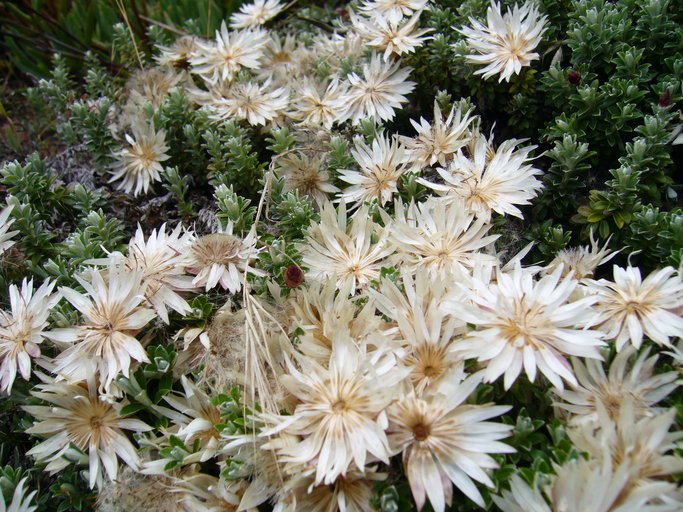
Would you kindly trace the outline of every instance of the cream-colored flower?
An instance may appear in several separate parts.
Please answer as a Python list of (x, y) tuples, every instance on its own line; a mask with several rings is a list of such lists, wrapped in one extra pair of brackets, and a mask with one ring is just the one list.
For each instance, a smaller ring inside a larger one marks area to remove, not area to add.
[(484, 421), (509, 411), (509, 406), (469, 405), (463, 403), (481, 381), (481, 376), (475, 374), (458, 384), (448, 387), (448, 395), (436, 394), (419, 398), (411, 394), (394, 403), (389, 410), (389, 438), (392, 448), (403, 453), (403, 464), (418, 510), (422, 508), (427, 498), (436, 512), (443, 512), (451, 502), (453, 484), (478, 505), (484, 507), (484, 502), (472, 479), (493, 488), (493, 482), (484, 470), (499, 467), (489, 453), (513, 453), (514, 449), (498, 441), (510, 435), (512, 426)]
[(552, 483), (544, 490), (551, 504), (547, 504), (539, 490), (528, 486), (519, 475), (513, 474), (510, 479), (510, 491), (504, 490), (501, 496), (493, 496), (494, 503), (504, 512), (676, 512), (680, 510), (680, 502), (666, 504), (660, 501), (661, 497), (676, 488), (673, 484), (666, 482), (659, 482), (642, 485), (635, 489), (629, 488), (628, 475), (629, 470), (628, 461), (614, 466), (581, 457), (567, 461), (564, 465), (554, 467), (556, 476), (551, 477)]
[(200, 443), (199, 449), (194, 451), (192, 455), (184, 459), (183, 464), (199, 461), (204, 462), (215, 456), (219, 445), (220, 433), (215, 426), (223, 421), (219, 409), (212, 403), (210, 397), (184, 375), (181, 375), (181, 382), (183, 389), (183, 393), (169, 393), (163, 398), (173, 409), (156, 405), (155, 410), (172, 420), (178, 429), (176, 434), (188, 446), (192, 446), (197, 439)]
[(285, 6), (278, 0), (256, 0), (252, 3), (248, 4), (244, 4), (240, 7), (240, 11), (232, 14), (230, 21), (230, 27), (234, 29), (245, 28), (257, 28), (276, 16)]
[(246, 509), (240, 508), (241, 495), (246, 487), (246, 482), (242, 480), (232, 481), (202, 473), (197, 473), (177, 480), (175, 489), (183, 503), (184, 509), (188, 512), (259, 512), (253, 508)]
[(437, 169), (445, 184), (437, 184), (421, 179), (417, 181), (449, 198), (455, 196), (464, 199), (467, 209), (488, 222), (494, 212), (503, 215), (507, 214), (523, 218), (522, 212), (514, 205), (527, 205), (542, 187), (542, 183), (535, 176), (542, 172), (528, 164), (528, 155), (536, 146), (530, 146), (519, 149), (514, 149), (519, 141), (515, 139), (507, 140), (491, 156), (488, 141), (480, 134), (473, 144), (473, 153), (471, 158), (466, 157), (461, 150), (456, 153), (446, 169)]
[[(393, 252), (393, 247), (387, 241), (386, 232), (373, 222), (369, 215), (368, 209), (364, 206), (358, 209), (348, 228), (345, 203), (341, 203), (336, 211), (333, 205), (329, 202), (322, 206), (320, 223), (311, 223), (305, 243), (301, 247), (304, 265), (310, 269), (306, 275), (315, 280), (333, 279), (340, 288), (348, 281), (352, 282), (350, 293), (367, 286), (371, 280), (378, 279), (383, 259)], [(372, 239), (377, 235), (377, 241)]]
[(434, 102), (434, 117), (431, 123), (427, 122), (424, 118), (420, 118), (420, 124), (411, 119), (411, 123), (417, 132), (417, 136), (413, 138), (407, 137), (399, 137), (406, 147), (411, 164), (419, 170), (437, 163), (445, 167), (458, 150), (466, 146), (471, 140), (470, 126), (476, 118), (470, 116), (470, 111), (463, 113), (460, 107), (454, 106), (444, 121), (438, 102)]
[(569, 355), (600, 359), (599, 347), (604, 345), (602, 332), (588, 329), (594, 318), (592, 306), (596, 299), (590, 296), (571, 301), (571, 297), (579, 282), (569, 277), (561, 280), (559, 271), (535, 281), (531, 272), (518, 265), (510, 273), (498, 272), (496, 284), (482, 283), (475, 280), (474, 288), (467, 291), (472, 304), (456, 300), (446, 304), (447, 311), (465, 321), (476, 325), (477, 329), (455, 344), (453, 348), (467, 358), (473, 357), (486, 363), (485, 380), (490, 383), (504, 374), (504, 388), (509, 389), (523, 369), (533, 383), (538, 368), (556, 388), (563, 389), (562, 378), (576, 386), (576, 380), (565, 357)]
[(594, 237), (593, 231), (591, 229), (590, 237), (591, 247), (585, 246), (573, 247), (560, 250), (555, 257), (546, 267), (545, 272), (550, 273), (562, 266), (564, 275), (572, 274), (576, 279), (591, 278), (598, 266), (605, 263), (614, 257), (619, 251), (614, 252), (608, 249), (609, 238), (601, 249)]
[(0, 311), (0, 391), (10, 393), (18, 370), (24, 379), (28, 380), (31, 374), (31, 358), (38, 358), (41, 354), (39, 346), (46, 334), (44, 330), (48, 325), (47, 319), (52, 309), (61, 298), (61, 294), (52, 294), (55, 282), (46, 281), (34, 292), (32, 280), (28, 281), (24, 278), (20, 289), (15, 285), (9, 286), (10, 312)]
[(7, 206), (0, 213), (0, 255), (15, 244), (16, 241), (11, 240), (12, 237), (20, 231), (8, 231), (9, 228), (14, 221), (14, 219), (8, 219), (14, 207), (14, 204)]
[(393, 342), (393, 330), (377, 315), (374, 301), (368, 300), (361, 307), (350, 293), (352, 282), (348, 281), (338, 288), (334, 280), (330, 279), (324, 282), (314, 281), (307, 287), (298, 288), (291, 304), (292, 310), (292, 328), (302, 330), (297, 348), (303, 354), (324, 365), (328, 363), (332, 352), (334, 336), (342, 332), (358, 343), (367, 343), (373, 347), (384, 348)]
[(143, 306), (145, 288), (141, 282), (141, 272), (128, 272), (119, 267), (110, 267), (105, 277), (101, 271), (92, 271), (90, 283), (77, 275), (76, 279), (85, 290), (87, 296), (67, 287), (60, 287), (60, 293), (85, 317), (83, 322), (71, 328), (54, 329), (45, 335), (56, 341), (74, 344), (56, 356), (54, 372), (78, 381), (87, 379), (93, 369), (99, 374), (103, 389), (107, 389), (121, 372), (125, 376), (129, 375), (131, 360), (149, 362), (148, 357), (141, 343), (135, 338), (135, 334), (157, 316), (153, 310)]
[(522, 68), (530, 65), (531, 61), (538, 59), (539, 55), (533, 51), (538, 45), (546, 28), (547, 16), (540, 17), (536, 5), (530, 2), (525, 2), (521, 8), (516, 3), (512, 11), (508, 10), (505, 15), (501, 14), (500, 5), (492, 0), (487, 12), (487, 27), (471, 17), (470, 21), (474, 28), (464, 27), (457, 30), (467, 37), (468, 46), (478, 53), (467, 56), (467, 61), (476, 64), (486, 64), (486, 67), (477, 70), (474, 74), (482, 74), (484, 79), (500, 74), (499, 82), (503, 80), (508, 81), (513, 74), (519, 74)]
[(242, 68), (257, 69), (260, 65), (260, 61), (263, 56), (265, 46), (268, 40), (267, 32), (260, 30), (246, 30), (229, 32), (224, 21), (219, 32), (217, 29), (215, 43), (198, 43), (199, 47), (194, 57), (189, 60), (192, 65), (192, 72), (201, 75), (212, 84), (221, 81), (230, 82)]
[(418, 396), (427, 389), (436, 387), (441, 380), (454, 375), (462, 366), (463, 360), (451, 350), (454, 339), (466, 331), (466, 324), (455, 317), (447, 315), (440, 307), (447, 293), (446, 280), (432, 278), (423, 270), (417, 270), (413, 277), (413, 272), (403, 266), (401, 270), (401, 288), (390, 279), (382, 279), (379, 290), (369, 289), (368, 294), (374, 301), (378, 310), (398, 326), (398, 342), (401, 346), (401, 360), (406, 367), (410, 369), (410, 379)]
[(366, 0), (360, 6), (360, 10), (367, 16), (375, 18), (380, 18), (389, 23), (397, 24), (405, 17), (409, 17), (414, 13), (422, 10), (427, 7), (429, 0)]
[(345, 104), (343, 100), (346, 90), (345, 86), (340, 83), (335, 77), (327, 84), (315, 81), (308, 76), (298, 84), (293, 85), (294, 95), (292, 106), (292, 111), (288, 114), (304, 127), (317, 128), (321, 126), (329, 130), (332, 126), (341, 116), (345, 108)]
[(679, 386), (677, 371), (654, 374), (658, 354), (648, 358), (649, 350), (645, 350), (635, 359), (637, 351), (633, 346), (628, 346), (612, 360), (608, 375), (606, 373), (601, 362), (593, 359), (582, 361), (577, 358), (572, 358), (573, 368), (579, 384), (571, 390), (555, 391), (564, 402), (555, 402), (556, 406), (571, 413), (570, 424), (575, 424), (598, 421), (597, 402), (599, 401), (613, 420), (617, 421), (622, 401), (626, 398), (633, 401), (633, 407), (638, 418), (657, 414), (661, 411), (653, 406), (663, 399)]
[(125, 90), (129, 91), (129, 101), (125, 108), (126, 111), (130, 111), (131, 116), (139, 115), (139, 110), (143, 108), (149, 101), (156, 109), (165, 101), (172, 89), (178, 86), (182, 79), (187, 75), (176, 72), (173, 68), (163, 67), (162, 66), (136, 71), (126, 83)]
[(89, 462), (89, 484), (92, 489), (96, 484), (100, 489), (104, 484), (104, 473), (111, 480), (116, 480), (118, 469), (118, 457), (135, 469), (139, 469), (140, 461), (136, 449), (124, 434), (123, 430), (142, 432), (150, 430), (149, 426), (139, 420), (120, 416), (122, 404), (103, 399), (98, 393), (94, 378), (91, 374), (87, 383), (74, 384), (63, 382), (51, 382), (37, 386), (40, 391), (32, 391), (32, 395), (51, 404), (47, 406), (25, 406), (24, 409), (40, 421), (26, 431), (30, 434), (44, 435), (49, 438), (35, 446), (26, 453), (39, 460), (47, 462), (46, 470), (52, 473), (59, 471), (70, 464), (64, 456), (73, 444), (86, 455)]
[(284, 178), (283, 192), (298, 190), (301, 195), (307, 195), (319, 206), (329, 199), (328, 195), (339, 191), (339, 188), (332, 184), (329, 173), (326, 169), (324, 154), (317, 153), (309, 154), (302, 152), (296, 152), (277, 157), (275, 171), (277, 175)]
[(133, 137), (127, 134), (124, 136), (129, 144), (114, 154), (117, 160), (109, 182), (123, 180), (116, 187), (136, 196), (141, 192), (147, 193), (152, 182), (160, 181), (164, 169), (162, 163), (171, 157), (165, 153), (170, 149), (166, 144), (165, 139), (166, 135), (164, 130), (156, 131), (153, 125), (141, 122), (133, 126)]
[(390, 139), (381, 134), (373, 140), (371, 148), (361, 140), (357, 141), (355, 148), (351, 153), (360, 167), (360, 171), (340, 169), (339, 172), (341, 180), (352, 185), (340, 193), (340, 199), (347, 203), (355, 202), (357, 206), (376, 200), (381, 207), (392, 198), (398, 191), (400, 177), (407, 172), (407, 161), (405, 148), (394, 138)]
[(655, 482), (667, 476), (683, 472), (683, 458), (672, 452), (677, 448), (678, 442), (683, 435), (680, 431), (668, 432), (675, 423), (676, 409), (672, 408), (661, 414), (651, 417), (639, 417), (633, 400), (629, 396), (624, 396), (615, 421), (600, 401), (596, 405), (598, 418), (596, 422), (581, 424), (567, 431), (570, 439), (577, 450), (588, 453), (591, 458), (616, 468), (624, 463), (628, 469), (628, 479), (625, 485), (624, 493)]
[(304, 510), (308, 512), (372, 512), (376, 510), (372, 504), (372, 498), (374, 494), (373, 481), (383, 480), (387, 477), (385, 473), (377, 473), (374, 468), (366, 468), (365, 472), (355, 471), (349, 471), (345, 476), (339, 476), (331, 485), (320, 485), (314, 488), (308, 493), (300, 497), (296, 503), (297, 510)]
[(386, 121), (394, 118), (396, 108), (400, 108), (401, 104), (408, 101), (405, 95), (410, 93), (415, 87), (415, 82), (406, 80), (413, 68), (401, 68), (398, 61), (388, 61), (384, 62), (378, 54), (373, 54), (371, 61), (363, 66), (363, 77), (358, 76), (355, 72), (348, 74), (347, 79), (350, 85), (344, 99), (346, 106), (342, 119), (351, 119), (353, 124), (358, 124), (362, 118), (372, 118), (376, 120)]
[(185, 274), (182, 265), (184, 254), (192, 243), (194, 237), (192, 233), (185, 230), (180, 224), (172, 231), (167, 234), (165, 223), (158, 230), (154, 229), (146, 240), (142, 229), (139, 225), (134, 236), (129, 242), (128, 255), (124, 256), (119, 253), (112, 253), (108, 259), (102, 260), (92, 260), (88, 263), (97, 263), (104, 262), (110, 265), (120, 265), (125, 269), (132, 272), (139, 272), (145, 291), (144, 296), (165, 323), (169, 323), (167, 306), (183, 315), (191, 311), (189, 304), (178, 292), (196, 290), (191, 277)]
[(234, 84), (219, 96), (215, 96), (208, 106), (212, 113), (212, 118), (218, 120), (228, 120), (232, 119), (245, 120), (252, 125), (263, 125), (281, 115), (287, 109), (289, 93), (285, 87), (271, 89), (269, 80), (262, 84), (251, 82)]
[(301, 358), (301, 371), (288, 361), (289, 375), (281, 377), (281, 382), (300, 402), (291, 416), (278, 416), (265, 418), (266, 423), (274, 426), (260, 435), (267, 436), (280, 432), (300, 436), (302, 441), (291, 447), (279, 449), (280, 461), (306, 464), (315, 469), (315, 484), (332, 484), (340, 476), (346, 475), (352, 466), (363, 472), (370, 455), (388, 464), (390, 453), (385, 431), (386, 425), (385, 409), (395, 397), (397, 384), (403, 379), (405, 372), (398, 370), (392, 357), (377, 353), (371, 359), (363, 348), (358, 348), (343, 335), (335, 337), (328, 369), (308, 359)]
[(395, 23), (387, 21), (384, 17), (378, 17), (366, 18), (353, 15), (351, 19), (354, 28), (366, 41), (366, 45), (383, 52), (383, 59), (388, 60), (391, 56), (398, 57), (404, 54), (413, 52), (431, 37), (424, 36), (433, 29), (418, 29), (417, 26), (421, 12), (417, 12), (404, 23)]
[(255, 248), (256, 236), (253, 229), (243, 240), (232, 234), (233, 226), (231, 221), (223, 231), (197, 238), (187, 252), (184, 265), (189, 272), (197, 275), (193, 280), (193, 284), (198, 287), (204, 286), (207, 291), (218, 285), (234, 294), (240, 292), (245, 273), (251, 273), (255, 275), (265, 275), (265, 273), (250, 266), (250, 262), (256, 257), (259, 251)]
[(598, 322), (608, 338), (616, 340), (616, 349), (620, 350), (629, 342), (637, 348), (641, 346), (644, 334), (658, 345), (670, 346), (670, 337), (683, 337), (683, 319), (680, 315), (680, 309), (683, 305), (683, 282), (674, 268), (668, 267), (653, 272), (643, 281), (641, 277), (640, 269), (632, 267), (622, 268), (614, 265), (613, 277), (615, 282), (604, 280), (587, 282), (590, 290), (596, 294), (597, 300), (596, 308), (599, 312)]
[(169, 47), (158, 46), (159, 55), (154, 58), (161, 66), (178, 68), (187, 70), (190, 66), (190, 61), (200, 49), (197, 37), (185, 35), (175, 40), (173, 44)]
[(492, 267), (499, 263), (496, 257), (478, 252), (483, 248), (495, 241), (499, 235), (485, 236), (491, 226), (481, 218), (475, 219), (472, 213), (468, 213), (463, 201), (457, 200), (445, 202), (435, 197), (419, 204), (411, 203), (406, 214), (401, 203), (397, 203), (395, 218), (389, 230), (389, 238), (397, 250), (396, 259), (413, 272), (423, 268), (431, 275), (445, 280), (470, 271), (477, 265), (487, 264)]

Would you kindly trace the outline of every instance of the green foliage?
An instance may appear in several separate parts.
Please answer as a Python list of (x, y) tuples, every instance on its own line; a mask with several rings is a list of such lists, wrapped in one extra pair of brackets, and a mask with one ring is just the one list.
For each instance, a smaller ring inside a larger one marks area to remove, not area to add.
[(189, 176), (181, 176), (177, 167), (167, 167), (165, 170), (164, 176), (166, 180), (164, 186), (173, 196), (177, 204), (179, 214), (184, 218), (188, 218), (192, 216), (194, 211), (194, 206), (191, 200), (187, 200), (186, 196), (191, 180)]
[(55, 209), (64, 209), (63, 203), (66, 193), (66, 189), (55, 187), (55, 176), (48, 171), (45, 161), (41, 159), (36, 152), (28, 157), (24, 166), (15, 161), (7, 164), (0, 170), (2, 177), (0, 181), (7, 189), (8, 193), (14, 196), (18, 201), (35, 205), (39, 208), (41, 216), (46, 220), (52, 216)]
[(233, 226), (233, 233), (243, 235), (247, 233), (252, 227), (254, 223), (256, 211), (256, 207), (250, 205), (252, 201), (240, 196), (233, 191), (232, 185), (228, 187), (224, 184), (219, 184), (214, 191), (214, 195), (218, 208), (217, 217), (222, 221), (223, 227), (227, 226), (228, 222), (232, 222)]
[(278, 198), (274, 209), (271, 214), (273, 220), (281, 231), (284, 238), (290, 240), (301, 239), (312, 221), (318, 221), (319, 217), (314, 208), (313, 204), (308, 196), (299, 197), (299, 191), (291, 191)]
[(241, 128), (235, 121), (227, 121), (222, 123), (216, 128), (209, 128), (202, 135), (205, 142), (204, 146), (210, 156), (208, 168), (211, 172), (210, 184), (215, 187), (221, 184), (228, 186), (234, 186), (237, 192), (248, 193), (254, 190), (263, 173), (266, 164), (261, 163), (256, 153), (252, 151), (252, 145), (246, 130)]
[(16, 244), (26, 260), (36, 264), (44, 258), (55, 254), (55, 248), (52, 243), (55, 234), (48, 229), (42, 215), (30, 204), (26, 203), (21, 203), (17, 197), (7, 196), (7, 204), (15, 206), (14, 207), (10, 216), (15, 219), (12, 228), (19, 231), (20, 235)]
[(177, 353), (172, 346), (153, 345), (146, 348), (150, 362), (141, 364), (137, 370), (128, 377), (120, 376), (116, 382), (117, 386), (126, 393), (129, 403), (121, 409), (121, 416), (133, 414), (150, 424), (157, 424), (159, 420), (159, 412), (153, 407), (160, 403), (164, 396), (170, 392), (174, 384), (173, 368), (177, 358)]

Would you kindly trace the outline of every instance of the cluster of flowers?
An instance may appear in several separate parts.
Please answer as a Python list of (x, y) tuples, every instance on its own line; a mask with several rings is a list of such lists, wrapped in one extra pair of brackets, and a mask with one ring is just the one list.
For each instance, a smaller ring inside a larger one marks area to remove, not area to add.
[[(428, 37), (417, 25), (427, 0), (364, 1), (350, 19), (345, 35), (320, 35), (307, 43), (260, 28), (284, 7), (278, 2), (260, 0), (244, 8), (209, 41), (186, 37), (160, 52), (159, 67), (136, 75), (127, 104), (121, 108), (120, 126), (132, 129), (112, 177), (127, 192), (147, 192), (162, 170), (168, 141), (136, 107), (150, 102), (158, 107), (173, 87), (180, 87), (218, 123), (231, 118), (268, 129), (288, 125), (298, 138), (296, 148), (274, 158), (273, 170), (287, 188), (311, 196), (321, 215), (298, 244), (306, 276), (292, 269), (293, 289), (285, 299), (272, 281), (269, 299), (251, 294), (248, 274), (265, 275), (254, 262), (260, 248), (255, 227), (244, 239), (234, 235), (231, 223), (211, 235), (198, 236), (185, 226), (134, 233), (126, 254), (114, 253), (77, 278), (85, 293), (46, 281), (35, 291), (31, 280), (10, 288), (11, 311), (0, 313), (0, 389), (10, 391), (18, 371), (27, 380), (33, 363), (42, 367), (34, 396), (50, 404), (24, 407), (38, 420), (28, 432), (47, 438), (28, 452), (54, 472), (78, 461), (88, 463), (89, 486), (99, 488), (102, 511), (112, 502), (125, 508), (125, 499), (154, 510), (253, 510), (270, 499), (276, 511), (370, 511), (373, 482), (387, 477), (382, 468), (400, 455), (415, 503), (442, 512), (453, 502), (454, 488), (480, 506), (486, 505), (478, 486), (494, 487), (495, 456), (515, 451), (505, 441), (514, 427), (494, 419), (508, 412), (511, 406), (472, 403), (479, 385), (500, 380), (508, 391), (524, 372), (531, 385), (546, 386), (554, 394), (557, 416), (566, 421), (573, 446), (588, 455), (555, 467), (556, 476), (532, 489), (517, 474), (493, 501), (504, 511), (574, 511), (681, 510), (683, 497), (667, 476), (683, 471), (683, 459), (671, 453), (681, 435), (670, 432), (676, 413), (656, 406), (678, 386), (676, 371), (657, 375), (652, 347), (666, 347), (675, 364), (683, 365), (683, 353), (671, 341), (683, 335), (683, 279), (674, 268), (659, 269), (643, 279), (638, 268), (615, 266), (612, 279), (593, 279), (596, 268), (615, 256), (597, 244), (563, 251), (547, 266), (522, 266), (525, 251), (507, 256), (496, 252), (491, 227), (495, 215), (523, 216), (519, 207), (530, 203), (542, 186), (530, 155), (534, 148), (514, 139), (497, 144), (483, 133), (473, 111), (456, 104), (446, 116), (436, 104), (433, 119), (413, 121), (414, 136), (392, 136), (381, 130), (371, 143), (357, 138), (351, 154), (359, 169), (339, 170), (337, 179), (349, 185), (341, 190), (325, 166), (325, 145), (341, 122), (389, 121), (414, 87), (399, 59)], [(242, 298), (236, 310), (227, 302), (208, 327), (186, 327), (175, 337), (182, 346), (174, 372), (183, 387), (150, 407), (168, 426), (156, 429), (121, 411), (127, 402), (115, 379), (149, 359), (139, 334), (155, 320), (169, 324), (169, 309), (186, 316), (190, 294), (219, 287)], [(475, 52), (470, 62), (487, 65), (480, 74), (508, 79), (534, 58), (546, 21), (528, 4), (504, 14), (492, 3), (486, 27), (472, 19), (473, 28), (460, 28)], [(213, 399), (231, 384), (252, 390), (248, 426), (239, 435), (222, 428), (223, 412)], [(48, 313), (63, 298), (82, 314), (79, 324), (50, 329)], [(402, 177), (410, 173), (434, 195), (406, 205), (397, 197)], [(163, 454), (176, 438), (192, 448), (179, 465)], [(11, 243), (7, 209), (0, 216), (0, 248), (7, 249)], [(41, 356), (39, 345), (49, 339), (60, 352), (51, 360)], [(314, 59), (323, 59), (330, 72), (324, 79), (311, 71)], [(363, 73), (344, 72), (344, 58), (359, 63)], [(219, 476), (201, 471), (212, 460), (223, 470)], [(134, 433), (138, 449), (125, 431)]]

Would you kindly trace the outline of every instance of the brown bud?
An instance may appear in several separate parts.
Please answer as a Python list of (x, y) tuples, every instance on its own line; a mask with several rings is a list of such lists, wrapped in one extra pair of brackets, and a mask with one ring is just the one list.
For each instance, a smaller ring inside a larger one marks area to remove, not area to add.
[(670, 91), (671, 90), (667, 89), (659, 96), (659, 103), (658, 101), (659, 106), (663, 108), (671, 105), (671, 98)]
[(304, 282), (304, 274), (300, 267), (293, 264), (288, 266), (284, 273), (285, 284), (291, 288), (296, 288)]
[(576, 85), (580, 83), (582, 77), (580, 72), (578, 71), (572, 71), (568, 73), (567, 78), (568, 82), (573, 85)]

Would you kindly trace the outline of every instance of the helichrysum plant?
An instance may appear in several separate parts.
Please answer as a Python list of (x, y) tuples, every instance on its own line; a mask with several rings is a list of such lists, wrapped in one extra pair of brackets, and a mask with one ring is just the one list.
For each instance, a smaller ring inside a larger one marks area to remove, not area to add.
[(683, 53), (681, 14), (668, 1), (588, 0), (491, 1), (365, 0), (348, 4), (255, 0), (202, 32), (199, 18), (149, 27), (144, 43), (125, 24), (115, 27), (112, 41), (123, 69), (113, 76), (91, 56), (84, 76), (73, 76), (63, 57), (54, 56), (52, 75), (27, 92), (73, 163), (33, 155), (0, 168), (4, 204), (0, 218), (0, 388), (31, 463), (15, 455), (0, 481), (7, 510), (142, 510), (155, 511), (257, 510), (350, 512), (391, 511), (676, 511), (681, 509), (680, 374), (683, 369), (683, 221), (677, 176)]

